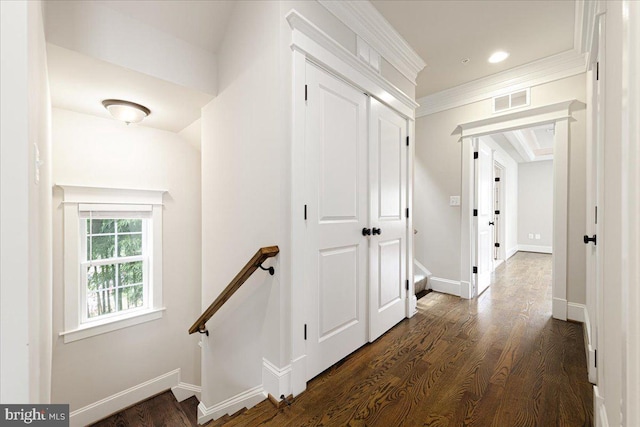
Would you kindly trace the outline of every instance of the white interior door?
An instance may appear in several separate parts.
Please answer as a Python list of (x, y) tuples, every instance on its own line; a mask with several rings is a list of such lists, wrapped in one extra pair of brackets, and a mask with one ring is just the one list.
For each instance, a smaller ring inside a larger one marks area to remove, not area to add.
[(394, 111), (372, 98), (370, 102), (370, 210), (372, 234), (370, 240), (369, 299), (369, 341), (373, 341), (404, 318), (406, 306), (406, 252), (407, 220), (406, 216), (407, 164), (407, 121)]
[(592, 318), (588, 320), (587, 330), (589, 342), (588, 347), (589, 358), (588, 363), (589, 380), (594, 384), (598, 384), (597, 362), (595, 357), (602, 358), (603, 350), (597, 355), (598, 344), (599, 324), (602, 319), (603, 279), (603, 261), (600, 249), (603, 236), (601, 226), (604, 214), (603, 192), (604, 186), (603, 176), (604, 146), (604, 58), (604, 17), (600, 17), (596, 26), (597, 50), (594, 54), (595, 61), (591, 73), (591, 101), (589, 107), (591, 115), (591, 127), (588, 131), (587, 160), (587, 228), (585, 232), (584, 241), (586, 246), (587, 292), (587, 309)]
[(367, 95), (309, 63), (306, 67), (307, 99), (305, 142), (307, 213), (307, 245), (305, 273), (308, 288), (307, 339), (307, 379), (312, 378), (367, 342), (367, 277), (368, 241), (361, 231), (369, 224), (368, 202)]
[(477, 295), (479, 295), (490, 285), (490, 281), (493, 263), (492, 249), (494, 223), (493, 218), (494, 213), (493, 206), (493, 184), (494, 180), (493, 173), (493, 153), (490, 147), (485, 143), (480, 140), (476, 140), (476, 151), (479, 155), (475, 161), (476, 177), (476, 205), (477, 209), (476, 224), (476, 245), (475, 258), (477, 269), (476, 279), (477, 287)]

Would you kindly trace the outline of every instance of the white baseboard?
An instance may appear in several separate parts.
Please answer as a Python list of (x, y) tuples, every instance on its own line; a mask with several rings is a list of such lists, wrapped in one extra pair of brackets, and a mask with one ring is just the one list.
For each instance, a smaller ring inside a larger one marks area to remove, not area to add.
[(594, 412), (594, 423), (595, 427), (609, 427), (608, 418), (606, 411), (606, 407), (604, 404), (604, 399), (601, 395), (598, 386), (593, 386)]
[(519, 251), (530, 252), (540, 253), (551, 254), (552, 252), (552, 246), (530, 245), (523, 245), (519, 244), (517, 247), (518, 252)]
[(292, 369), (291, 374), (291, 379), (292, 393), (294, 397), (295, 397), (306, 390), (307, 379), (306, 374), (306, 355), (303, 355), (291, 361), (293, 362), (291, 364)]
[(225, 415), (230, 415), (238, 411), (243, 408), (251, 408), (267, 398), (262, 385), (259, 385), (236, 395), (224, 401), (210, 407), (207, 407), (202, 400), (198, 406), (198, 424), (203, 424), (208, 421), (217, 419)]
[(470, 282), (462, 281), (460, 283), (460, 297), (464, 299), (470, 299), (472, 298), (474, 293), (472, 284)]
[(506, 258), (507, 260), (517, 253), (518, 251), (518, 247), (516, 246), (511, 248), (506, 252)]
[(291, 374), (292, 368), (290, 364), (282, 368), (279, 368), (265, 358), (263, 358), (263, 364), (262, 375), (264, 392), (271, 395), (278, 400), (282, 400), (279, 398), (284, 395), (286, 397), (292, 394), (291, 387)]
[(123, 409), (177, 386), (180, 384), (180, 368), (167, 373), (93, 403), (70, 413), (70, 427), (79, 427), (88, 425), (120, 411)]
[(191, 384), (181, 382), (176, 386), (171, 388), (172, 393), (178, 402), (181, 402), (193, 396), (195, 396), (200, 402), (201, 398), (201, 387)]
[(566, 299), (553, 298), (552, 307), (552, 314), (553, 318), (566, 321), (567, 319), (567, 303)]
[(567, 305), (567, 319), (570, 320), (582, 323), (585, 323), (586, 317), (586, 311), (587, 309), (585, 305), (576, 303), (568, 302)]
[(583, 325), (586, 356), (588, 373), (588, 378), (591, 383), (595, 385), (597, 377), (596, 364), (596, 353), (594, 345), (592, 341), (591, 326), (589, 312), (585, 305), (584, 316), (584, 321)]
[(431, 289), (437, 292), (445, 293), (457, 296), (461, 296), (461, 284), (459, 281), (455, 281), (447, 279), (435, 277), (430, 277), (429, 281), (431, 285)]
[(432, 276), (432, 273), (423, 265), (418, 261), (415, 258), (414, 260), (414, 269), (416, 269), (423, 273), (427, 278)]

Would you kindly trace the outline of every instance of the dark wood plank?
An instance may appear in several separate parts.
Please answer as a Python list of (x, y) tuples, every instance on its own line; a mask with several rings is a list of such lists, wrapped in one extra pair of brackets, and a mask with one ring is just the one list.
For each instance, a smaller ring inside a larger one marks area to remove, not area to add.
[(299, 427), (306, 426), (541, 426), (551, 425), (584, 426), (592, 424), (592, 389), (587, 379), (582, 325), (551, 319), (551, 256), (520, 252), (497, 270), (492, 286), (477, 299), (469, 301), (433, 292), (418, 300), (418, 312), (413, 318), (403, 321), (372, 344), (363, 347), (308, 383), (308, 389), (293, 400), (291, 406), (278, 409), (269, 404), (261, 404), (224, 423), (210, 425)]

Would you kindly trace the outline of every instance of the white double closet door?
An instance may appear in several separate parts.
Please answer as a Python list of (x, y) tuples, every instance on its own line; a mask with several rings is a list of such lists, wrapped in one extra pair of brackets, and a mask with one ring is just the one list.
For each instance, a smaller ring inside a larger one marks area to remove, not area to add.
[(407, 120), (379, 102), (332, 75), (308, 63), (306, 67), (307, 95), (305, 133), (305, 192), (307, 201), (305, 271), (307, 295), (307, 379), (312, 378), (366, 343), (373, 341), (406, 316), (407, 224), (405, 213), (407, 206)]

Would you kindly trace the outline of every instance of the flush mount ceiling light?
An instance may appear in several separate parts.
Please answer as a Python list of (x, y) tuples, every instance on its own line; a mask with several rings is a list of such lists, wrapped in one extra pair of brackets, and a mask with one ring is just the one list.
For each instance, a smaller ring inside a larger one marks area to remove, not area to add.
[(123, 121), (128, 124), (133, 123), (137, 123), (141, 121), (150, 114), (150, 110), (146, 107), (139, 104), (127, 101), (114, 99), (109, 99), (102, 101), (102, 104), (115, 119)]
[(493, 63), (498, 63), (503, 61), (508, 58), (510, 54), (508, 52), (502, 51), (498, 51), (496, 52), (495, 52), (489, 57), (488, 62)]

